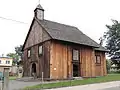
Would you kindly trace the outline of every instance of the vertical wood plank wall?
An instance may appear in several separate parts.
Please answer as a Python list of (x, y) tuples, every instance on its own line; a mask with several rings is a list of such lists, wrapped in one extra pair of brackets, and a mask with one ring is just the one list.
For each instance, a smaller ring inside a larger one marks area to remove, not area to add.
[(81, 56), (80, 54), (81, 60), (81, 76), (84, 77), (95, 77), (95, 65), (94, 58), (95, 60), (94, 54), (94, 50), (90, 47), (81, 47)]
[(105, 52), (102, 53), (103, 60), (102, 58), (103, 62), (103, 76), (106, 76), (107, 75), (106, 64), (106, 59)]
[[(68, 58), (67, 49), (67, 45), (60, 44), (56, 42), (57, 43), (53, 43), (52, 41), (51, 46), (50, 56), (51, 54), (50, 59), (50, 78), (53, 79), (63, 79), (67, 78), (67, 77), (68, 72), (67, 74), (68, 67), (67, 69), (68, 63), (68, 61), (67, 61), (69, 57)], [(69, 63), (70, 65), (70, 62)]]
[(37, 21), (33, 20), (33, 22), (31, 23), (33, 23), (30, 29), (30, 31), (28, 35), (28, 39), (27, 39), (25, 44), (24, 51), (27, 47), (28, 48), (38, 44), (51, 39), (51, 38), (48, 34), (41, 26), (42, 25), (39, 25)]
[[(38, 45), (31, 47), (33, 49), (34, 57), (31, 57), (29, 60), (27, 57), (27, 50), (24, 51), (24, 67), (25, 73), (24, 71), (24, 76), (30, 76), (31, 72), (30, 73), (31, 65), (31, 59), (32, 61), (32, 62), (36, 62), (37, 68), (37, 76), (40, 77), (41, 77), (41, 72), (44, 71), (44, 76), (45, 78), (56, 79), (69, 79), (67, 78), (72, 77), (73, 70), (72, 57), (72, 50), (74, 47), (78, 49), (80, 52), (80, 76), (83, 77), (91, 77), (102, 76), (106, 75), (106, 65), (105, 54), (104, 52), (94, 51), (95, 50), (91, 47), (81, 45), (77, 45), (65, 43), (58, 41), (48, 41), (42, 44), (44, 48), (44, 53), (42, 57), (38, 57)], [(95, 54), (100, 55), (101, 57), (101, 65), (97, 66), (95, 63)]]
[(23, 65), (24, 63), (23, 67), (24, 71), (23, 74), (25, 77), (28, 76), (28, 72), (26, 72), (30, 69), (26, 66), (29, 66), (26, 64), (30, 64), (29, 63), (27, 59), (27, 50), (24, 50), (23, 54), (24, 52), (23, 56), (24, 54), (23, 58), (24, 56)]
[(60, 42), (56, 41), (52, 41), (50, 51), (50, 78), (53, 79), (67, 79), (67, 78), (72, 76), (72, 47), (77, 47), (80, 52), (80, 76), (83, 77), (94, 77), (99, 75), (100, 76), (106, 75), (106, 68), (105, 57), (105, 53), (100, 52), (101, 58), (102, 56), (101, 61), (102, 61), (100, 66), (98, 67), (96, 66), (95, 61), (95, 52), (93, 48), (92, 47), (82, 46), (83, 45), (79, 46), (74, 46)]
[[(50, 78), (48, 77), (55, 79), (62, 79), (66, 78), (71, 77), (73, 72), (72, 71), (73, 66), (72, 63), (72, 50), (74, 47), (78, 49), (80, 52), (80, 76), (85, 77), (89, 77), (102, 76), (106, 75), (106, 66), (105, 53), (103, 52), (97, 51), (95, 52), (93, 48), (88, 46), (79, 45), (65, 42), (52, 40), (52, 43), (51, 41), (47, 42), (49, 40), (51, 40), (51, 38), (47, 32), (39, 25), (37, 24), (39, 23), (34, 20), (33, 19), (33, 23), (30, 29), (30, 32), (24, 48), (24, 66), (23, 66), (25, 71), (24, 74), (24, 76), (30, 76), (31, 74), (31, 65), (34, 61), (36, 63), (37, 71), (37, 76), (40, 77), (41, 77), (41, 72), (44, 71), (45, 78)], [(44, 53), (42, 57), (38, 57), (38, 45), (41, 43), (43, 43), (44, 51)], [(95, 63), (95, 54), (99, 54), (101, 57), (101, 65), (97, 66)], [(31, 48), (33, 52), (32, 56), (29, 60), (27, 56), (27, 51), (30, 47)]]
[[(95, 52), (93, 48), (92, 47), (82, 46), (83, 45), (79, 46), (74, 46), (67, 44), (55, 41), (52, 41), (51, 45), (50, 54), (50, 78), (53, 79), (65, 79), (72, 76), (72, 47), (77, 47), (80, 52), (80, 76), (83, 77), (91, 77), (102, 76), (106, 75), (106, 68), (105, 53), (103, 52)], [(95, 63), (95, 55), (96, 53), (101, 55), (101, 65), (99, 66), (98, 67)]]
[(39, 56), (38, 52), (38, 48), (39, 44), (34, 46), (31, 47), (31, 55), (29, 59), (27, 56), (27, 50), (28, 49), (24, 50), (24, 66), (23, 64), (24, 72), (24, 76), (31, 76), (32, 66), (33, 63), (37, 64), (36, 65), (36, 76), (39, 78), (43, 77), (42, 76), (42, 72), (44, 72), (44, 78), (50, 78), (50, 41), (47, 41), (39, 45), (42, 45), (43, 47), (43, 52), (42, 56)]
[(101, 59), (101, 64), (99, 65), (96, 64), (95, 66), (96, 76), (105, 76), (107, 74), (106, 71), (106, 63), (105, 52), (97, 51), (95, 51), (95, 55), (100, 55)]

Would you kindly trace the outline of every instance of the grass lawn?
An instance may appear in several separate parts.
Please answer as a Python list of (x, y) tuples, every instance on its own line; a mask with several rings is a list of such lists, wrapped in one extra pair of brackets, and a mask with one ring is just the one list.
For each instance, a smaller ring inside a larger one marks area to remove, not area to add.
[(18, 78), (15, 76), (11, 76), (10, 75), (9, 80), (14, 80)]
[(56, 88), (63, 87), (72, 86), (83, 85), (88, 84), (99, 83), (106, 82), (115, 81), (119, 81), (120, 79), (120, 74), (110, 74), (104, 77), (91, 78), (82, 80), (77, 80), (67, 81), (63, 81), (54, 83), (50, 83), (41, 85), (42, 84), (38, 85), (32, 86), (24, 88), (23, 90), (34, 90), (37, 89), (35, 90), (43, 88), (44, 89)]

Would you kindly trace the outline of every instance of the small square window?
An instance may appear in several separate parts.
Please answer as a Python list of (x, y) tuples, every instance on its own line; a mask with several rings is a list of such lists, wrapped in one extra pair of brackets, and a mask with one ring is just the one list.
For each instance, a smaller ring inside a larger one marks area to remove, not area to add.
[(73, 50), (73, 60), (79, 60), (79, 51), (77, 50)]
[(27, 53), (27, 54), (29, 58), (31, 54), (31, 50), (29, 49)]
[(38, 55), (42, 55), (43, 51), (43, 48), (41, 44), (39, 47), (38, 53), (40, 54)]
[(98, 64), (102, 63), (101, 62), (101, 58), (100, 55), (96, 55), (95, 63)]

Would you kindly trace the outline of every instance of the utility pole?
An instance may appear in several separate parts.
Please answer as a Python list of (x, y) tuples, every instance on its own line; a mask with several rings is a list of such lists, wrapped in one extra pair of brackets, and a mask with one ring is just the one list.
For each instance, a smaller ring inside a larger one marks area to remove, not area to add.
[(5, 90), (9, 90), (9, 86), (8, 88), (9, 84), (9, 68), (4, 68), (3, 77), (3, 82), (2, 89)]

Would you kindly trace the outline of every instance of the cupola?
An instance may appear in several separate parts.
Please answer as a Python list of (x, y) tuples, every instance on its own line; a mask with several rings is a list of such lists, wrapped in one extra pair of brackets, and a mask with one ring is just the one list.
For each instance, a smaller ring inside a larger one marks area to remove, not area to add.
[(39, 19), (40, 20), (44, 20), (44, 10), (40, 4), (39, 4), (34, 11), (35, 17)]

